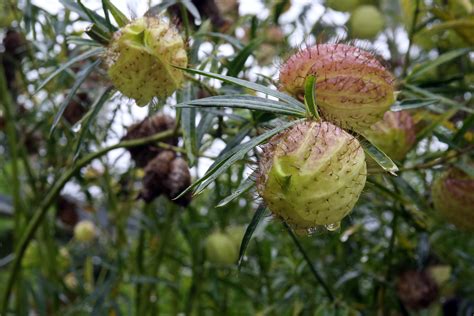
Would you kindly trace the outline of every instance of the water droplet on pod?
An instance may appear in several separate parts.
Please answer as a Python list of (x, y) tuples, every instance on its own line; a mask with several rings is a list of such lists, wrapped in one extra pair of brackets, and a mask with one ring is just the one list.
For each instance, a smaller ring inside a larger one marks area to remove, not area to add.
[(325, 228), (329, 231), (334, 231), (340, 228), (340, 222), (335, 222), (337, 223), (333, 223), (325, 225)]

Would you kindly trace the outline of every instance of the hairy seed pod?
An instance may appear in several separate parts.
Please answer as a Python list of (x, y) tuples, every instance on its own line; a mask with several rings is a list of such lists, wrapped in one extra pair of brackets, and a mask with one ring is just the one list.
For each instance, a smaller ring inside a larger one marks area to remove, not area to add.
[[(123, 140), (131, 140), (146, 137), (175, 128), (175, 119), (165, 114), (157, 114), (153, 116), (145, 118), (143, 121), (132, 125), (128, 128), (127, 133)], [(142, 168), (146, 166), (150, 160), (157, 156), (163, 149), (153, 144), (148, 144), (129, 148), (130, 153), (137, 166)], [(178, 137), (171, 137), (161, 142), (175, 146), (178, 144)]]
[(316, 76), (316, 102), (324, 119), (344, 128), (356, 130), (363, 130), (382, 119), (383, 115), (395, 100), (394, 93), (394, 77), (380, 62), (373, 54), (354, 46), (342, 44), (319, 44), (298, 52), (285, 62), (280, 71), (280, 81), (281, 89), (293, 95), (301, 98), (304, 94), (304, 87), (305, 79), (310, 75)]
[(427, 307), (435, 301), (438, 295), (438, 287), (436, 283), (426, 271), (409, 270), (400, 274), (397, 280), (396, 286), (397, 294), (403, 304), (408, 308), (412, 310), (419, 310)]
[(397, 160), (402, 160), (411, 149), (416, 141), (416, 137), (415, 124), (410, 114), (406, 111), (394, 112), (385, 112), (383, 120), (374, 124), (370, 130), (368, 130), (365, 136), (378, 147), (384, 151), (390, 158)]
[(319, 122), (305, 121), (273, 137), (268, 144), (264, 146), (260, 161), (257, 179), (257, 190), (271, 211), (298, 231), (305, 230), (310, 230), (320, 225), (325, 225), (330, 231), (338, 227), (341, 220), (351, 211), (358, 199), (364, 187), (366, 178), (366, 167), (364, 151), (357, 140), (339, 127), (327, 122)]
[(238, 250), (232, 240), (225, 233), (215, 232), (207, 237), (205, 244), (205, 250), (207, 259), (212, 263), (219, 265), (228, 265), (235, 264), (238, 258)]
[(180, 87), (183, 81), (182, 71), (172, 66), (187, 67), (187, 58), (184, 41), (172, 25), (164, 19), (151, 17), (144, 17), (135, 20), (115, 33), (106, 53), (106, 63), (108, 67), (108, 75), (118, 90), (127, 96), (134, 99), (138, 105), (143, 106), (150, 102), (154, 97), (165, 98), (169, 96)]
[(433, 182), (432, 189), (432, 197), (435, 209), (442, 214), (443, 217), (460, 229), (468, 231), (474, 231), (474, 178), (455, 167), (444, 172)]

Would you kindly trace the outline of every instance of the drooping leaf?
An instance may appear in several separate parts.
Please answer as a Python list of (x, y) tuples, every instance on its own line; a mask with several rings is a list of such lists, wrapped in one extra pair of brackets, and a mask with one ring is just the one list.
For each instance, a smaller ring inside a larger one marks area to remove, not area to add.
[(262, 41), (259, 39), (254, 39), (241, 50), (237, 55), (227, 66), (228, 70), (227, 75), (230, 76), (234, 77), (238, 75), (243, 69), (248, 58), (256, 48), (260, 45)]
[(175, 67), (194, 74), (202, 75), (207, 77), (221, 80), (225, 82), (231, 83), (263, 93), (267, 95), (272, 96), (286, 102), (292, 107), (297, 108), (303, 109), (306, 107), (301, 102), (287, 94), (269, 88), (262, 85), (228, 76), (218, 74), (195, 69), (185, 68), (175, 66)]
[(222, 207), (226, 205), (234, 200), (251, 189), (255, 183), (254, 179), (255, 172), (254, 172), (243, 181), (242, 182), (236, 190), (230, 195), (225, 198), (221, 201), (220, 201), (216, 207)]
[(78, 138), (74, 154), (74, 161), (76, 161), (79, 156), (85, 134), (89, 129), (90, 124), (100, 111), (105, 103), (109, 99), (112, 89), (110, 86), (101, 93), (91, 107), (91, 110), (83, 117), (81, 127)]
[(367, 138), (364, 138), (359, 140), (359, 141), (365, 152), (367, 154), (384, 170), (392, 175), (396, 175), (396, 172), (399, 170), (395, 163), (381, 150), (376, 146), (370, 142)]
[(246, 250), (252, 237), (254, 232), (264, 215), (265, 215), (266, 207), (262, 202), (258, 207), (250, 223), (247, 227), (243, 237), (242, 242), (240, 246), (239, 253), (238, 265), (239, 269), (240, 269)]
[(37, 92), (43, 88), (55, 77), (60, 73), (71, 66), (72, 65), (78, 62), (94, 56), (98, 55), (102, 53), (104, 49), (102, 48), (94, 48), (96, 49), (89, 50), (79, 55), (72, 58), (57, 69), (43, 81), (40, 85), (36, 90), (36, 92)]
[(424, 107), (438, 103), (440, 102), (436, 99), (423, 98), (421, 99), (406, 99), (401, 101), (397, 101), (394, 105), (391, 106), (390, 110), (396, 112), (396, 111), (400, 111), (419, 108)]
[(223, 96), (216, 96), (189, 101), (178, 104), (176, 107), (188, 107), (192, 106), (215, 107), (244, 108), (243, 109), (264, 111), (277, 114), (298, 116), (299, 117), (304, 117), (305, 113), (303, 110), (297, 109), (290, 107), (285, 103), (273, 100), (247, 95), (227, 95)]
[(81, 85), (87, 78), (92, 71), (101, 63), (101, 60), (99, 59), (89, 65), (80, 71), (75, 81), (68, 94), (60, 106), (58, 111), (55, 116), (54, 120), (50, 130), (50, 135), (53, 133), (63, 114), (66, 108), (69, 104), (76, 93), (76, 92)]

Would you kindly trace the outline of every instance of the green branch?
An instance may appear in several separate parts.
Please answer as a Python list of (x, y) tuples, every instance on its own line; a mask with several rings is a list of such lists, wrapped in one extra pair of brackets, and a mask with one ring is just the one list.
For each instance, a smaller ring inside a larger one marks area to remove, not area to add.
[(56, 198), (66, 183), (82, 168), (87, 165), (95, 159), (104, 155), (110, 151), (121, 148), (128, 148), (146, 144), (163, 140), (173, 135), (175, 131), (171, 130), (169, 130), (147, 137), (133, 140), (123, 141), (90, 154), (81, 159), (70, 169), (61, 176), (51, 188), (43, 201), (35, 212), (20, 240), (15, 252), (16, 256), (7, 281), (7, 285), (3, 297), (2, 312), (0, 315), (7, 315), (8, 304), (15, 279), (19, 271), (24, 253), (35, 233), (45, 216), (49, 208)]

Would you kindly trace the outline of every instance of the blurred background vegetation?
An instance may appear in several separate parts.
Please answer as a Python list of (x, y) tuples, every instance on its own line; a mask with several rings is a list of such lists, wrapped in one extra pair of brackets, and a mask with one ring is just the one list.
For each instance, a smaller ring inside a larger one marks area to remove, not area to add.
[[(310, 235), (296, 236), (262, 207), (252, 182), (259, 149), (254, 149), (216, 178), (201, 194), (174, 200), (173, 184), (181, 191), (190, 184), (188, 166), (193, 180), (201, 178), (215, 159), (276, 124), (277, 115), (244, 109), (197, 108), (174, 108), (176, 103), (216, 95), (244, 94), (258, 95), (254, 91), (213, 79), (186, 75), (186, 84), (170, 98), (157, 100), (142, 109), (113, 88), (101, 59), (102, 49), (124, 20), (143, 15), (132, 7), (121, 14), (111, 1), (88, 1), (60, 0), (54, 11), (40, 2), (0, 0), (1, 71), (0, 94), (0, 302), (5, 315), (271, 315), (472, 315), (474, 311), (474, 240), (472, 232), (454, 225), (433, 208), (432, 183), (444, 171), (454, 167), (473, 179), (474, 10), (472, 0), (325, 0), (242, 1), (222, 0), (169, 0), (149, 2), (146, 14), (171, 20), (186, 40), (189, 67), (232, 76), (277, 89), (279, 67), (293, 52), (316, 43), (350, 42), (376, 53), (397, 78), (398, 100), (391, 109), (410, 113), (414, 138), (402, 149), (400, 136), (382, 136), (381, 145), (390, 137), (395, 137), (395, 153), (405, 152), (395, 160), (400, 169), (397, 178), (374, 167), (356, 207), (335, 232), (320, 228)], [(139, 160), (166, 150), (174, 154), (172, 161), (180, 161), (176, 177), (158, 181), (147, 176), (154, 171)], [(473, 197), (467, 197), (459, 220), (474, 228)], [(238, 261), (245, 230), (244, 256)], [(161, 192), (149, 192), (161, 186)], [(237, 191), (233, 199), (224, 199)]]

